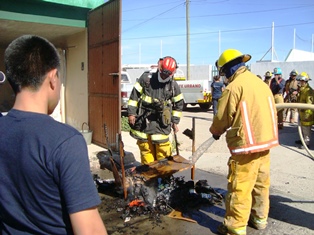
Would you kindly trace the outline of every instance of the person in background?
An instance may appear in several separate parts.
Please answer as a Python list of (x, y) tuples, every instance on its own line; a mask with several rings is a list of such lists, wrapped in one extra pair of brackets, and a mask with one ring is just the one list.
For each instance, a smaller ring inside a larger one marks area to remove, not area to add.
[[(285, 80), (282, 76), (282, 73), (281, 68), (274, 68), (273, 75), (274, 73), (274, 76), (271, 81), (270, 84), (270, 88), (273, 94), (275, 101), (276, 105), (278, 103), (283, 103), (284, 101), (283, 97), (284, 93), (285, 84)], [(281, 110), (277, 110), (277, 115), (278, 129), (283, 129), (283, 113), (284, 109), (279, 109)]]
[(97, 207), (101, 202), (90, 171), (88, 154), (86, 143), (82, 135), (74, 128), (56, 121), (50, 116), (59, 101), (61, 84), (59, 75), (60, 63), (58, 52), (54, 46), (46, 39), (35, 35), (24, 35), (11, 42), (5, 51), (4, 60), (7, 78), (16, 95), (14, 106), (5, 117), (0, 117), (0, 234), (96, 234), (108, 234), (98, 211)]
[(175, 59), (169, 56), (167, 56), (158, 60), (158, 70), (153, 73), (149, 73), (139, 78), (132, 91), (128, 103), (128, 119), (131, 129), (130, 133), (133, 138), (137, 139), (137, 144), (139, 148), (141, 156), (141, 164), (146, 165), (157, 160), (161, 160), (172, 155), (171, 144), (169, 140), (169, 136), (172, 128), (175, 134), (178, 132), (178, 126), (182, 113), (184, 101), (183, 100), (183, 96), (177, 83), (173, 78), (177, 68), (177, 63)]
[[(298, 74), (296, 70), (292, 70), (290, 73), (289, 78), (286, 82), (285, 85), (285, 91), (284, 102), (287, 103), (295, 103), (297, 102), (298, 88), (298, 82), (296, 79), (296, 78)], [(284, 112), (284, 118), (287, 123), (289, 121), (287, 120), (288, 114), (290, 110), (290, 123), (295, 123), (295, 117), (297, 110), (296, 108), (286, 108)]]
[(218, 234), (246, 235), (247, 224), (257, 229), (266, 229), (269, 210), (270, 164), (270, 149), (278, 145), (278, 132), (276, 118), (276, 109), (273, 95), (268, 86), (245, 66), (245, 62), (250, 60), (251, 56), (234, 49), (227, 49), (220, 56), (218, 60), (218, 66), (220, 74), (224, 74), (229, 79), (229, 84), (222, 93), (218, 103), (218, 111), (213, 120), (210, 130), (214, 139), (218, 140), (222, 134), (226, 132), (226, 141), (231, 154), (228, 163), (229, 168), (227, 192), (225, 199), (226, 211), (223, 222), (218, 228)]
[[(308, 83), (309, 79), (310, 80), (309, 76), (306, 72), (302, 72), (302, 73), (298, 75), (296, 79), (300, 82), (300, 90), (297, 102), (300, 103), (313, 104), (314, 102), (314, 92), (313, 90)], [(304, 141), (308, 148), (310, 147), (311, 133), (311, 128), (314, 123), (313, 110), (309, 109), (307, 110), (303, 109), (299, 110), (301, 128)], [(300, 140), (296, 140), (295, 143), (301, 145), (300, 149), (301, 148), (303, 148), (302, 141)]]
[(264, 81), (269, 87), (270, 85), (270, 84), (272, 76), (272, 72), (271, 71), (267, 71), (264, 76)]
[(215, 77), (214, 75), (214, 80), (211, 84), (212, 103), (213, 105), (213, 113), (215, 116), (217, 112), (217, 108), (218, 100), (220, 97), (225, 87), (223, 83), (220, 79), (220, 75), (216, 75)]

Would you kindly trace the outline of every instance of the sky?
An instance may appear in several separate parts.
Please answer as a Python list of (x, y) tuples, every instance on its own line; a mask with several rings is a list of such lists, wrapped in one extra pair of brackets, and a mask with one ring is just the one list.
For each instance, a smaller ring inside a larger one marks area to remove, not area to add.
[[(291, 49), (297, 49), (311, 52), (313, 48), (314, 30), (314, 0), (189, 0), (189, 31), (190, 31), (189, 56), (191, 65), (214, 64), (224, 50), (231, 48), (252, 56), (251, 62), (272, 59), (271, 47), (273, 50), (273, 60), (284, 61)], [(159, 58), (168, 55), (174, 57), (179, 65), (187, 63), (187, 14), (186, 0), (122, 0), (122, 64), (156, 64)], [(274, 43), (272, 47), (272, 35)]]

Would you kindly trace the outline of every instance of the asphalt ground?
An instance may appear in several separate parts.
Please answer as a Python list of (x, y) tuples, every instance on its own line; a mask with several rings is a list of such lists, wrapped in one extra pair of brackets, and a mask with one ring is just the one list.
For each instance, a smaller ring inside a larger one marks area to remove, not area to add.
[[(299, 138), (296, 124), (285, 123), (283, 129), (279, 131), (279, 138), (280, 146), (276, 147), (271, 150), (271, 170), (270, 209), (268, 224), (267, 228), (261, 231), (248, 227), (247, 234), (260, 235), (264, 234), (275, 235), (289, 234), (304, 235), (314, 234), (314, 162), (312, 158), (308, 156), (307, 152), (293, 142)], [(218, 206), (203, 207), (189, 216), (198, 222), (194, 223), (169, 218), (165, 216), (163, 226), (147, 230), (143, 230), (137, 229), (135, 234), (217, 234), (216, 228), (223, 221), (224, 211), (224, 205)], [(195, 167), (195, 182), (200, 179), (206, 179), (213, 188), (221, 190), (226, 190), (227, 182), (227, 162), (230, 155), (226, 145), (224, 135), (219, 140), (214, 142), (213, 144), (196, 163)], [(195, 119), (195, 148), (197, 149), (205, 140), (211, 136), (208, 129), (212, 121), (212, 110), (205, 112), (196, 107), (189, 107), (188, 110), (183, 112), (183, 116), (179, 125), (180, 132), (177, 134), (179, 146), (179, 155), (188, 159), (192, 153), (192, 140), (181, 133), (186, 129), (192, 129), (192, 120)], [(124, 150), (128, 152), (132, 152), (136, 160), (140, 163), (140, 157), (138, 148), (134, 139), (126, 132), (122, 132), (122, 139), (124, 143)], [(96, 154), (104, 149), (98, 146), (92, 144), (88, 146), (91, 168), (93, 172), (99, 173), (104, 170), (99, 170), (99, 163)], [(107, 222), (109, 234), (132, 234), (131, 230), (121, 230), (113, 232), (114, 230), (111, 224)], [(185, 170), (174, 175), (182, 175), (189, 181), (191, 174), (190, 170)], [(138, 227), (149, 228), (149, 225), (143, 221), (137, 223)], [(314, 151), (314, 140), (310, 145), (311, 151)], [(123, 227), (123, 220), (120, 225)]]

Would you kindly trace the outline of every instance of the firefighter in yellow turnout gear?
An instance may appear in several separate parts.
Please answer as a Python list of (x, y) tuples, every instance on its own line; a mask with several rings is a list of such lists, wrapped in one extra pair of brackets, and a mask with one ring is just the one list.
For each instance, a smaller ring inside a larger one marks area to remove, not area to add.
[(234, 49), (228, 49), (221, 54), (218, 60), (218, 66), (219, 72), (228, 78), (229, 84), (223, 92), (221, 97), (218, 102), (218, 111), (209, 130), (217, 140), (226, 131), (226, 141), (231, 154), (228, 163), (229, 170), (228, 179), (227, 194), (225, 199), (226, 211), (223, 224), (218, 227), (219, 234), (228, 234), (245, 235), (248, 222), (256, 229), (262, 229), (266, 228), (269, 208), (270, 166), (270, 148), (278, 145), (278, 132), (276, 116), (276, 109), (273, 95), (268, 85), (247, 69), (244, 63), (251, 59), (251, 56)]
[[(301, 103), (312, 104), (314, 103), (314, 92), (313, 90), (308, 83), (309, 79), (310, 80), (309, 76), (306, 72), (302, 72), (302, 73), (298, 75), (296, 79), (300, 82), (300, 89), (298, 99), (297, 103)], [(304, 141), (308, 148), (309, 148), (311, 136), (311, 128), (314, 123), (314, 121), (313, 110), (309, 109), (307, 110), (301, 109), (300, 111), (299, 109), (300, 122)], [(297, 144), (302, 144), (301, 140), (298, 140), (294, 142)], [(304, 146), (300, 147), (301, 148)]]
[(172, 128), (175, 133), (178, 131), (178, 124), (182, 115), (183, 103), (183, 96), (176, 81), (173, 80), (173, 76), (177, 68), (177, 64), (174, 58), (167, 56), (159, 60), (157, 73), (144, 73), (136, 83), (129, 98), (128, 107), (128, 118), (131, 129), (130, 133), (137, 141), (141, 155), (141, 164), (148, 164), (154, 161), (163, 159), (167, 157), (171, 156), (171, 144), (169, 140), (169, 136)]

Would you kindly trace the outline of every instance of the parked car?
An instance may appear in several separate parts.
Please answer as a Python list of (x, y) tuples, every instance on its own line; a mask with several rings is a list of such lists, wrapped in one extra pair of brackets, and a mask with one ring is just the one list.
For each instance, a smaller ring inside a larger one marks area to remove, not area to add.
[(126, 110), (128, 106), (128, 103), (129, 97), (133, 88), (134, 84), (135, 83), (132, 83), (131, 79), (128, 73), (124, 71), (122, 71), (121, 74), (121, 110)]

